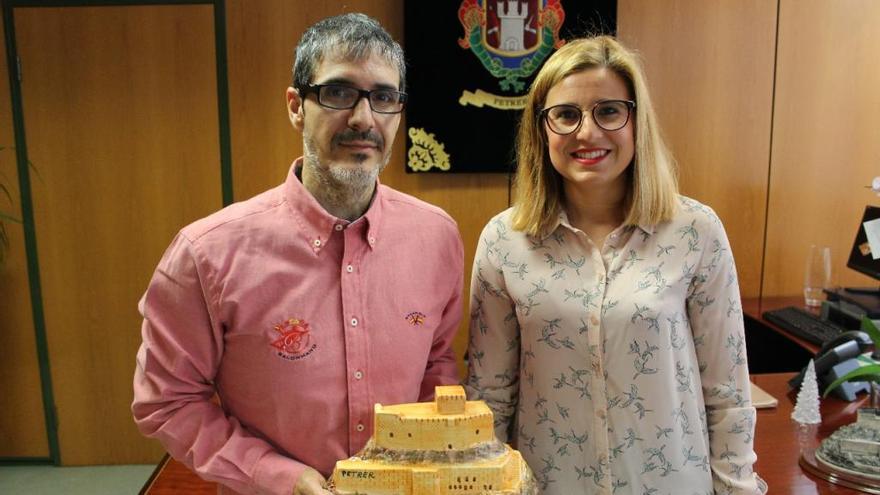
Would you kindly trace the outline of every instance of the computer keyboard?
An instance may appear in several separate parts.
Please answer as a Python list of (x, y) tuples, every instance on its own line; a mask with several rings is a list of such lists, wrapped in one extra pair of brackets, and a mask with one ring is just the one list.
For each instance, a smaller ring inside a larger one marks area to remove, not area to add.
[(817, 315), (800, 307), (791, 306), (763, 312), (763, 316), (766, 320), (803, 339), (820, 346), (846, 330), (845, 328), (823, 319)]

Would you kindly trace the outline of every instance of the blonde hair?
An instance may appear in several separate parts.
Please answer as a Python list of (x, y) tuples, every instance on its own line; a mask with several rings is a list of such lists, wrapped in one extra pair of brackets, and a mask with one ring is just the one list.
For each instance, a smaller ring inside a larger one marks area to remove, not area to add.
[(630, 95), (634, 100), (635, 150), (633, 162), (627, 170), (629, 186), (625, 202), (627, 209), (625, 225), (654, 224), (671, 219), (675, 211), (678, 191), (674, 160), (662, 137), (648, 90), (643, 69), (636, 54), (608, 35), (570, 41), (550, 57), (538, 73), (530, 88), (519, 126), (516, 146), (517, 162), (514, 209), (512, 223), (514, 229), (535, 236), (547, 235), (562, 209), (564, 200), (562, 177), (553, 167), (549, 157), (546, 134), (540, 114), (549, 90), (566, 77), (575, 73), (594, 68), (607, 68), (615, 72), (626, 82)]

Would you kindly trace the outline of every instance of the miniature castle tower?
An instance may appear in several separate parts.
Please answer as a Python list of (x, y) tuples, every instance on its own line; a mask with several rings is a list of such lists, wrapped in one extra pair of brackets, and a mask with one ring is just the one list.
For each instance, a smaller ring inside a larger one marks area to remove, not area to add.
[(515, 52), (525, 50), (524, 35), (526, 27), (524, 22), (528, 16), (528, 4), (524, 4), (517, 0), (498, 0), (496, 14), (500, 22), (499, 47), (502, 51)]
[(461, 386), (437, 386), (435, 389), (435, 401), (438, 413), (443, 415), (452, 414), (461, 414), (465, 412), (466, 404), (466, 396)]

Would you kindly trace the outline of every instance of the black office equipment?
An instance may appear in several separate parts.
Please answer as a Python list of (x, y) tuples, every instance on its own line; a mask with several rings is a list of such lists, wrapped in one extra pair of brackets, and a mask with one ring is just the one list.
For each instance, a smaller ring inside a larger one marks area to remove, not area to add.
[[(867, 235), (864, 227), (864, 223), (875, 220), (880, 219), (880, 207), (870, 206), (866, 206), (862, 219), (857, 230), (857, 234), (847, 262), (847, 267), (880, 281), (880, 259), (875, 259), (868, 244)], [(854, 292), (872, 293), (876, 295), (880, 295), (880, 284), (879, 286), (866, 289), (854, 288)]]
[(763, 316), (766, 320), (775, 324), (784, 330), (807, 341), (820, 346), (840, 335), (846, 329), (834, 323), (825, 320), (809, 311), (799, 307), (790, 306), (764, 312)]
[[(855, 358), (870, 349), (873, 344), (867, 333), (857, 330), (843, 332), (823, 345), (814, 359), (815, 371), (819, 384), (820, 390), (824, 390), (827, 386), (843, 375), (859, 367), (859, 363)], [(854, 401), (858, 393), (869, 390), (867, 383), (863, 382), (844, 382), (834, 389), (833, 393), (843, 400)], [(792, 389), (799, 387), (806, 372), (806, 367), (788, 382)]]
[(836, 297), (836, 292), (826, 291), (828, 297), (822, 304), (820, 314), (822, 319), (848, 329), (857, 329), (861, 328), (862, 318), (867, 314), (861, 307), (847, 302)]
[(867, 233), (864, 226), (865, 223), (880, 219), (880, 207), (866, 206), (847, 262), (847, 267), (878, 280), (878, 286), (863, 288), (855, 287), (827, 290), (828, 300), (832, 302), (839, 301), (844, 301), (860, 308), (866, 316), (872, 319), (880, 319), (880, 257), (876, 259), (867, 238)]

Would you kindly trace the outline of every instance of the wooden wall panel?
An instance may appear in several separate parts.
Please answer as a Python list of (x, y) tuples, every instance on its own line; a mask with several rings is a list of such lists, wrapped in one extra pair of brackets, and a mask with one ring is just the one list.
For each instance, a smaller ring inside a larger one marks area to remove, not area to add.
[(866, 187), (880, 172), (880, 142), (877, 130), (880, 124), (880, 67), (875, 63), (880, 47), (880, 3), (872, 0), (780, 0), (779, 46), (770, 189), (764, 295), (801, 294), (806, 255), (810, 244), (824, 244), (832, 247), (832, 261), (837, 283), (844, 286), (877, 286), (879, 282), (846, 268), (846, 260), (866, 204), (880, 204), (880, 199)]
[(642, 54), (661, 124), (679, 164), (681, 192), (713, 207), (724, 222), (736, 259), (742, 295), (757, 296), (760, 291), (771, 125), (776, 13), (776, 3), (763, 0), (706, 2), (702, 0), (664, 0), (660, 1), (618, 0), (618, 37)]
[(16, 8), (16, 36), (23, 69), (23, 98), (29, 154), (41, 174), (32, 184), (43, 303), (57, 413), (61, 459), (64, 465), (95, 464), (154, 463), (161, 457), (162, 448), (136, 431), (130, 411), (135, 354), (141, 340), (137, 302), (146, 288), (156, 264), (176, 231), (182, 226), (221, 207), (220, 168), (212, 6), (186, 6), (39, 8)]
[[(0, 409), (0, 457), (49, 457), (49, 451), (42, 397), (25, 253), (23, 228), (21, 224), (6, 223), (6, 231), (10, 241), (10, 248), (5, 262), (0, 265), (0, 395), (3, 405)], [(0, 47), (4, 60), (0, 67), (0, 147), (6, 148), (0, 152), (0, 182), (9, 189), (11, 200), (0, 194), (0, 210), (21, 218), (20, 201), (14, 139), (8, 71), (5, 61), (5, 32), (0, 21)]]
[[(229, 48), (229, 67), (235, 200), (245, 199), (282, 182), (291, 162), (302, 153), (302, 137), (291, 126), (287, 118), (284, 93), (290, 83), (294, 47), (305, 28), (321, 18), (346, 12), (362, 12), (375, 18), (398, 40), (403, 40), (403, 0), (364, 0), (344, 3), (332, 2), (312, 3), (306, 10), (301, 3), (286, 0), (228, 0), (227, 5)], [(396, 138), (392, 159), (380, 178), (383, 183), (437, 205), (447, 211), (459, 224), (465, 247), (465, 285), (469, 284), (471, 263), (479, 234), (487, 219), (508, 206), (508, 176), (503, 174), (441, 175), (408, 175), (404, 169), (406, 142), (404, 118)], [(467, 341), (467, 318), (464, 319), (454, 345), (459, 359), (463, 356)], [(412, 95), (425, 98), (431, 95)]]

